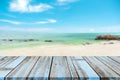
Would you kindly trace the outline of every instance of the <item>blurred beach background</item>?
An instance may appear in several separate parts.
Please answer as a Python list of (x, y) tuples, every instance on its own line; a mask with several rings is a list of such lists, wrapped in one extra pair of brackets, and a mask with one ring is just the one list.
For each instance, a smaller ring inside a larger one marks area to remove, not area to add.
[[(119, 54), (120, 52), (120, 4), (120, 0), (1, 0), (0, 5), (1, 9), (0, 10), (0, 55), (32, 55), (47, 56), (52, 55), (84, 55), (112, 55)], [(102, 36), (103, 37), (102, 39), (96, 40), (94, 39)], [(110, 39), (108, 41), (108, 38), (112, 38)], [(104, 35), (106, 39), (104, 39)]]
[[(108, 33), (42, 33), (32, 32), (34, 33), (26, 32), (0, 32), (0, 50), (15, 48), (22, 47), (32, 47), (36, 46), (51, 45), (70, 45), (68, 46), (72, 45), (75, 46), (73, 45), (78, 45), (93, 44), (102, 42), (105, 40), (100, 41), (102, 40), (95, 40), (96, 37), (100, 35), (110, 34)], [(120, 36), (120, 33), (109, 33), (116, 36)]]

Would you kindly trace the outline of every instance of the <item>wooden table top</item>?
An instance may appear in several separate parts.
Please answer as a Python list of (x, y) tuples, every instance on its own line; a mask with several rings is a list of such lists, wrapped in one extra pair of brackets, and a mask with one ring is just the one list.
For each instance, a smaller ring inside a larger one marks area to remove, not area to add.
[(101, 57), (95, 56), (58, 56), (60, 57), (56, 56), (0, 56), (0, 80), (54, 80), (52, 79), (56, 80), (60, 79), (61, 80), (78, 80), (82, 79), (89, 80), (106, 80), (110, 79), (115, 80), (120, 80), (120, 57), (118, 56), (99, 56)]

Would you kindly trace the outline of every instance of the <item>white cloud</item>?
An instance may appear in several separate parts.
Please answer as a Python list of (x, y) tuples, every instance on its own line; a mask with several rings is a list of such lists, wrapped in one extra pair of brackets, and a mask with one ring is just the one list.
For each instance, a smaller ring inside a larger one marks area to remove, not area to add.
[(54, 19), (48, 19), (44, 21), (40, 21), (32, 22), (23, 22), (10, 20), (4, 19), (0, 19), (0, 22), (4, 22), (17, 25), (22, 24), (43, 24), (56, 23), (58, 21)]
[(16, 18), (16, 16), (10, 14), (2, 13), (0, 15), (9, 17), (14, 18)]
[(28, 7), (28, 11), (31, 12), (42, 12), (47, 10), (51, 8), (52, 8), (52, 6), (45, 4), (40, 4), (35, 6), (29, 5)]
[(0, 19), (1, 22), (4, 22), (17, 25), (22, 24), (22, 22), (9, 20), (4, 19)]
[(57, 4), (60, 5), (64, 5), (75, 2), (80, 1), (78, 0), (57, 0)]
[(88, 32), (94, 32), (96, 30), (92, 28), (88, 30), (90, 31)]
[(58, 21), (54, 19), (49, 19), (45, 21), (40, 21), (32, 23), (34, 24), (45, 24), (52, 23), (56, 23)]
[(48, 22), (51, 23), (56, 23), (58, 21), (54, 19), (48, 19)]
[(0, 31), (14, 31), (27, 32), (50, 32), (54, 30), (53, 28), (17, 28), (13, 27), (15, 28), (11, 27), (2, 27), (1, 29), (0, 27)]
[(49, 22), (45, 21), (39, 21), (32, 23), (33, 24), (47, 24)]
[(47, 4), (39, 3), (41, 4), (36, 5), (32, 5), (29, 3), (33, 0), (12, 0), (12, 2), (10, 4), (10, 11), (19, 12), (42, 12), (47, 10), (53, 8), (53, 7)]

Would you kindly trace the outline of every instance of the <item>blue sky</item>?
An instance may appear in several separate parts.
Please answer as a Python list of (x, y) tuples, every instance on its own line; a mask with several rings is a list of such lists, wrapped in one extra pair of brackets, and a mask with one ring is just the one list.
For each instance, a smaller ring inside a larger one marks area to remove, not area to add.
[(0, 5), (0, 31), (9, 31), (32, 32), (83, 32), (120, 32), (120, 0), (1, 0)]

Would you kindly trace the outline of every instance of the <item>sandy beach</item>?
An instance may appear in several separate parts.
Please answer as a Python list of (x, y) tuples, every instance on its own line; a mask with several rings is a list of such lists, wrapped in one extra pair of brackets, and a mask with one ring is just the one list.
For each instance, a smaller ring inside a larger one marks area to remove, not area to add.
[(26, 56), (26, 55), (29, 56), (109, 56), (107, 55), (112, 56), (119, 56), (120, 54), (120, 41), (107, 41), (109, 42), (104, 42), (95, 44), (83, 45), (52, 45), (44, 46), (46, 45), (42, 46), (30, 47), (21, 48), (17, 48), (5, 50), (1, 50), (0, 53), (1, 56)]

